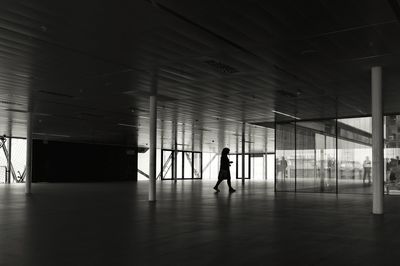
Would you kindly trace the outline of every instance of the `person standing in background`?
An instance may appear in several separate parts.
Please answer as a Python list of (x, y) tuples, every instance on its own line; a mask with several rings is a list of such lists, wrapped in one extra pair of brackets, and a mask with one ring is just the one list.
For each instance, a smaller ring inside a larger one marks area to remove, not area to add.
[(286, 177), (287, 173), (286, 173), (288, 165), (287, 161), (284, 156), (282, 156), (281, 165), (282, 176), (284, 180)]
[(368, 178), (368, 184), (371, 184), (371, 160), (370, 162), (368, 155), (363, 163), (364, 172), (363, 179), (363, 184), (365, 184), (365, 179)]

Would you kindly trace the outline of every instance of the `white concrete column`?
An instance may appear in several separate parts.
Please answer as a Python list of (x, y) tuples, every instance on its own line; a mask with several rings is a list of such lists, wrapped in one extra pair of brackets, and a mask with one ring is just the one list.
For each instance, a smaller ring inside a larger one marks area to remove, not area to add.
[(177, 166), (178, 152), (177, 154), (178, 144), (177, 138), (178, 134), (177, 132), (178, 130), (178, 126), (177, 121), (175, 121), (174, 128), (174, 143), (173, 160), (173, 178), (176, 183), (177, 181), (177, 173), (178, 171)]
[(243, 123), (242, 128), (242, 183), (244, 186), (245, 182), (245, 169), (246, 171), (245, 166), (245, 123)]
[(379, 65), (371, 68), (371, 76), (372, 120), (372, 166), (373, 188), (373, 208), (372, 210), (373, 214), (383, 214), (383, 207), (384, 185), (384, 178), (383, 143), (383, 119), (382, 96), (382, 69)]
[(264, 156), (264, 179), (267, 180), (268, 178), (268, 166), (267, 162), (268, 156), (267, 157), (268, 149), (268, 134), (267, 129), (265, 133), (264, 146), (265, 153)]
[(33, 136), (32, 127), (32, 113), (29, 112), (27, 116), (27, 131), (26, 152), (26, 167), (25, 186), (25, 190), (26, 194), (30, 194), (31, 193), (32, 175), (32, 151), (33, 141), (32, 134)]
[(11, 156), (12, 152), (11, 137), (11, 133), (7, 139), (8, 143), (7, 147), (8, 153), (7, 170), (7, 181), (6, 183), (10, 184), (11, 182)]
[(156, 159), (157, 137), (157, 96), (153, 94), (150, 98), (150, 143), (149, 141), (150, 146), (149, 171), (149, 201), (152, 202), (156, 201)]

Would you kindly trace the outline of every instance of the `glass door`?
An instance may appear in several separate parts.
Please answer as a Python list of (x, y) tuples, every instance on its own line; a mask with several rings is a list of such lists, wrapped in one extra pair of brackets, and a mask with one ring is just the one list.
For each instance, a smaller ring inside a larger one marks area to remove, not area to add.
[(172, 180), (173, 178), (173, 161), (174, 163), (173, 151), (171, 150), (165, 150), (163, 149), (161, 153), (161, 179), (164, 180)]
[(202, 179), (202, 153), (200, 152), (185, 151), (179, 150), (171, 150), (163, 149), (161, 153), (161, 180), (173, 180), (174, 178), (182, 180), (185, 179)]
[[(244, 179), (250, 179), (251, 174), (251, 170), (250, 165), (251, 164), (250, 160), (250, 156), (249, 154), (245, 154), (244, 157), (245, 158), (244, 161), (245, 162), (244, 167), (244, 172), (245, 174)], [(242, 154), (238, 154), (236, 155), (237, 163), (237, 173), (236, 178), (238, 179), (242, 179), (242, 169), (243, 165), (242, 158), (243, 155)]]
[(202, 153), (200, 152), (194, 152), (192, 153), (193, 163), (193, 168), (192, 166), (193, 174), (193, 179), (202, 179)]
[(252, 153), (254, 154), (250, 154), (250, 170), (251, 168), (250, 175), (251, 179), (258, 180), (265, 180), (266, 178), (266, 163), (265, 158), (263, 153)]

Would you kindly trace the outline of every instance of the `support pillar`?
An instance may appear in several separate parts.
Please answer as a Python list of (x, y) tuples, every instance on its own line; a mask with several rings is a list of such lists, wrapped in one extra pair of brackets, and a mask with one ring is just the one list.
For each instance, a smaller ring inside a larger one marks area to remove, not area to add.
[(28, 113), (27, 120), (27, 131), (26, 152), (26, 166), (25, 187), (25, 193), (27, 194), (31, 194), (32, 174), (32, 148), (33, 144), (32, 131), (32, 113)]
[(7, 159), (7, 172), (6, 183), (9, 184), (11, 183), (11, 155), (12, 153), (11, 148), (12, 150), (11, 140), (12, 140), (10, 136), (12, 135), (10, 133), (10, 135), (7, 139), (8, 158)]
[(149, 150), (150, 154), (149, 163), (149, 201), (151, 202), (155, 202), (156, 200), (156, 156), (157, 136), (156, 138), (157, 130), (157, 97), (156, 95), (152, 95), (151, 97), (150, 95), (150, 139), (149, 146), (150, 146)]
[(383, 157), (383, 119), (382, 96), (382, 69), (379, 65), (371, 68), (371, 78), (372, 120), (372, 166), (373, 188), (373, 203), (372, 214), (383, 214), (384, 179), (383, 177), (384, 175), (383, 168), (384, 164)]
[(243, 123), (242, 128), (242, 183), (244, 186), (245, 182), (245, 123)]
[(268, 178), (268, 134), (266, 129), (265, 135), (264, 146), (265, 146), (264, 151), (265, 149), (264, 160), (264, 179), (267, 180)]
[(178, 150), (178, 142), (177, 138), (178, 134), (177, 132), (178, 130), (178, 126), (177, 121), (175, 121), (174, 128), (174, 143), (173, 160), (173, 173), (172, 171), (174, 182), (177, 182), (177, 176), (178, 168), (177, 170)]

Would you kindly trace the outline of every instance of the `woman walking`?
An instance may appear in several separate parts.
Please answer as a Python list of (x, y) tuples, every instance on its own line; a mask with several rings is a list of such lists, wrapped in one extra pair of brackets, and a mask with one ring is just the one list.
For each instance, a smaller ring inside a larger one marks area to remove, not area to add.
[(232, 188), (231, 183), (231, 179), (230, 172), (229, 168), (231, 163), (234, 163), (231, 161), (229, 161), (228, 155), (230, 151), (229, 148), (224, 148), (222, 151), (221, 155), (220, 172), (219, 170), (218, 180), (214, 188), (217, 191), (215, 192), (220, 192), (220, 190), (218, 188), (219, 184), (225, 179), (226, 179), (229, 187), (229, 192), (232, 193), (236, 191), (236, 190)]

